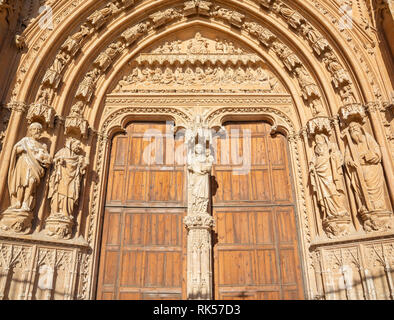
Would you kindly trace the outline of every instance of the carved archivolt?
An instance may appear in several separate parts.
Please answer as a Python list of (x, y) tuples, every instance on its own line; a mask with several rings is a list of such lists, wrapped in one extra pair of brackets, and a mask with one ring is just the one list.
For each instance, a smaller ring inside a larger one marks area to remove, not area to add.
[[(117, 55), (123, 51), (125, 41), (128, 46), (151, 28), (155, 28), (185, 15), (181, 8), (163, 10), (151, 15), (150, 20), (138, 24), (130, 29), (118, 40), (110, 45), (95, 61), (95, 68), (88, 73), (78, 89), (76, 97), (82, 101), (89, 102), (99, 75), (107, 69)], [(116, 2), (107, 5), (90, 16), (79, 32), (70, 37), (62, 47), (61, 51), (48, 71), (42, 82), (41, 95), (44, 91), (49, 91), (43, 99), (49, 105), (54, 95), (49, 92), (58, 87), (65, 65), (69, 63), (69, 57), (77, 53), (81, 42), (95, 29), (101, 28), (108, 19), (118, 13), (124, 3)], [(317, 55), (324, 58), (323, 53), (332, 54), (332, 52), (321, 35), (296, 12), (281, 3), (274, 1), (268, 5), (274, 4), (271, 9), (288, 22), (291, 27), (302, 27), (304, 34), (310, 42)], [(291, 62), (291, 54), (287, 54), (285, 48), (278, 42), (275, 47), (279, 56), (290, 69), (290, 72), (295, 72), (300, 79), (300, 85), (303, 97), (311, 107), (315, 115), (323, 111), (317, 87), (308, 73), (302, 68), (293, 71), (294, 66), (298, 63), (297, 59)], [(228, 9), (216, 6), (211, 15), (216, 18), (221, 19), (246, 30), (263, 41), (264, 45), (270, 45), (275, 36), (272, 35), (261, 26), (252, 21), (248, 21), (244, 15)], [(354, 95), (350, 87), (338, 88), (339, 92), (345, 101), (350, 101)], [(189, 5), (199, 7), (198, 2)], [(341, 79), (335, 83), (345, 83)]]

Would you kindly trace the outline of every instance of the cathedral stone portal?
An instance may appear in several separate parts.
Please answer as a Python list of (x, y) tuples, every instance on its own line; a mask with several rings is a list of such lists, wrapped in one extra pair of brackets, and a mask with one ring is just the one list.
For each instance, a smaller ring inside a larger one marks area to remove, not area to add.
[[(386, 27), (394, 22), (390, 4), (377, 5), (358, 0), (353, 5), (334, 0), (314, 1), (257, 0), (231, 1), (102, 0), (98, 1), (4, 1), (0, 2), (0, 23), (8, 32), (0, 32), (0, 51), (6, 63), (0, 62), (0, 73), (12, 74), (0, 84), (2, 103), (0, 113), (0, 299), (111, 299), (243, 299), (266, 300), (325, 299), (394, 299), (393, 274), (394, 259), (393, 198), (393, 131), (392, 42)], [(345, 4), (353, 11), (350, 22), (343, 17)]]

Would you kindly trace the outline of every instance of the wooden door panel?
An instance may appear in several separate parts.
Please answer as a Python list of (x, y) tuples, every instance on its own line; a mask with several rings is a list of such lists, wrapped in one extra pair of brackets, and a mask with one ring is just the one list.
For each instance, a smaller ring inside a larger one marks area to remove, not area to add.
[[(134, 123), (127, 128), (127, 135), (115, 137), (112, 145), (103, 230), (97, 294), (97, 299), (181, 299), (185, 292), (185, 271), (186, 263), (184, 257), (185, 244), (186, 239), (182, 221), (186, 213), (184, 189), (185, 166), (175, 162), (175, 156), (169, 157), (179, 145), (179, 141), (175, 142), (166, 124), (150, 123)], [(167, 158), (167, 163), (162, 162)]]
[[(213, 214), (216, 219), (217, 242), (214, 248), (214, 285), (215, 299), (303, 299), (303, 290), (295, 220), (294, 199), (292, 190), (286, 139), (282, 136), (271, 137), (269, 124), (263, 123), (239, 123), (226, 125), (226, 129), (228, 133), (238, 130), (240, 141), (235, 142), (236, 138), (228, 139), (231, 134), (224, 135), (216, 140), (218, 160), (213, 169), (214, 181)], [(250, 145), (250, 170), (245, 172), (239, 171), (239, 159), (245, 155), (245, 146)], [(222, 148), (226, 148), (230, 155), (225, 158)], [(237, 153), (237, 157), (232, 157), (231, 152)], [(244, 140), (248, 136), (249, 142)]]

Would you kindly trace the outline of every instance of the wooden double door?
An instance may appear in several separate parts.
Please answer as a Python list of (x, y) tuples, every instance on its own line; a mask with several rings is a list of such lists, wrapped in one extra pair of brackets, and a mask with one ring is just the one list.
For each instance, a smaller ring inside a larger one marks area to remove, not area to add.
[[(213, 286), (215, 299), (302, 299), (304, 295), (295, 218), (294, 196), (292, 190), (286, 139), (280, 135), (273, 137), (269, 134), (270, 126), (263, 122), (229, 123), (226, 127), (226, 133), (214, 137), (214, 148), (215, 163), (212, 176), (212, 210), (216, 223), (213, 233)], [(183, 224), (183, 219), (187, 212), (187, 194), (185, 156), (185, 146), (182, 138), (175, 140), (170, 128), (164, 123), (135, 122), (127, 128), (127, 134), (117, 136), (113, 139), (112, 144), (101, 245), (97, 291), (97, 299), (186, 299), (186, 230)]]

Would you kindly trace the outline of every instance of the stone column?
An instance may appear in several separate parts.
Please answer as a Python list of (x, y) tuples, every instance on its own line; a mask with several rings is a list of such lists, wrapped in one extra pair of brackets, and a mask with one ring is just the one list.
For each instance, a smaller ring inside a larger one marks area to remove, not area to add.
[(208, 214), (200, 214), (196, 215), (189, 215), (183, 220), (188, 231), (187, 240), (187, 299), (197, 299), (208, 300), (212, 299), (212, 247), (211, 232), (214, 225), (214, 220), (212, 216)]

